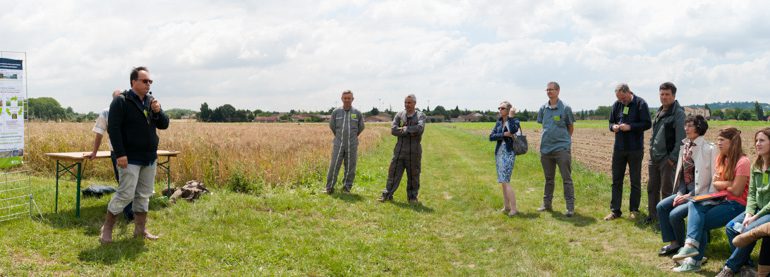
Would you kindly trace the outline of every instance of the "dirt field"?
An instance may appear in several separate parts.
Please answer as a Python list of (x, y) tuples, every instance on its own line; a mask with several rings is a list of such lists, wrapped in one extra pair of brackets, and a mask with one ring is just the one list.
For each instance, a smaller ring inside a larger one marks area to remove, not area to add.
[[(611, 175), (611, 160), (614, 141), (614, 134), (607, 129), (591, 128), (576, 128), (573, 136), (572, 157), (586, 167), (594, 171), (605, 173), (609, 176)], [(753, 161), (753, 136), (755, 132), (762, 128), (756, 127), (738, 127), (742, 132), (742, 142), (744, 150), (750, 157)], [(649, 144), (652, 131), (645, 132), (645, 155), (642, 167), (642, 180), (645, 185), (648, 178)], [(530, 146), (539, 151), (541, 129), (531, 130), (528, 134), (528, 139)], [(716, 127), (710, 128), (705, 137), (709, 142), (715, 142), (720, 127)]]

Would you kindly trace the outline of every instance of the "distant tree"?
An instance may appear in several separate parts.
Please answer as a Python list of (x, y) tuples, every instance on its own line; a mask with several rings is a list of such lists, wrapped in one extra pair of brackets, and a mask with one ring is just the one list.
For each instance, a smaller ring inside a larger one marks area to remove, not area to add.
[(518, 111), (514, 117), (520, 120), (521, 121), (529, 121), (530, 117), (530, 115), (526, 108), (524, 111), (519, 112)]
[(748, 110), (741, 110), (741, 111), (738, 115), (738, 120), (747, 121), (749, 121), (753, 119), (754, 118), (752, 113)]
[(708, 104), (704, 104), (704, 109), (708, 111), (710, 115), (712, 113), (711, 109)]
[(712, 118), (713, 117), (717, 117), (723, 119), (725, 119), (725, 115), (723, 111), (720, 109), (718, 109), (711, 113)]
[(459, 106), (456, 106), (455, 109), (451, 110), (449, 113), (449, 117), (452, 118), (456, 118), (460, 116), (461, 115), (460, 111)]
[(724, 111), (725, 119), (733, 119), (738, 120), (741, 110), (740, 108), (737, 108), (733, 109), (725, 109)]
[(373, 116), (375, 116), (379, 114), (379, 110), (375, 107), (373, 107), (372, 110), (369, 111), (369, 114)]
[(211, 110), (206, 102), (204, 102), (201, 106), (197, 117), (198, 121), (203, 122), (210, 122), (211, 120), (212, 115), (213, 111)]
[(38, 98), (31, 98), (28, 100), (29, 116), (30, 119), (47, 120), (62, 120), (66, 119), (66, 112), (64, 108), (62, 108), (58, 101), (53, 98), (49, 97), (42, 97)]
[(229, 104), (225, 104), (225, 105), (218, 107), (214, 109), (211, 117), (211, 122), (234, 122), (237, 117), (237, 110), (233, 106)]
[(594, 116), (606, 118), (609, 118), (612, 108), (609, 106), (598, 106), (594, 113)]
[(758, 102), (759, 101), (755, 101), (755, 111), (757, 120), (764, 120), (766, 119), (763, 109)]
[(450, 115), (449, 113), (443, 106), (439, 105), (435, 107), (432, 113), (432, 115), (442, 115), (446, 119), (451, 118), (449, 117)]

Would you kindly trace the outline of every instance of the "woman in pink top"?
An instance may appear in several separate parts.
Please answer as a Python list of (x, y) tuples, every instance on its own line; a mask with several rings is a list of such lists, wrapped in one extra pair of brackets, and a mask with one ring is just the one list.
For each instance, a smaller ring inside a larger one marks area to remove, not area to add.
[(717, 139), (717, 146), (719, 153), (715, 162), (716, 168), (712, 183), (717, 192), (727, 193), (723, 199), (715, 199), (689, 203), (688, 212), (687, 237), (684, 246), (672, 258), (677, 261), (691, 257), (673, 270), (677, 272), (686, 272), (699, 270), (708, 242), (709, 230), (721, 227), (740, 214), (745, 211), (746, 200), (750, 173), (750, 161), (743, 152), (740, 131), (732, 127), (720, 129)]

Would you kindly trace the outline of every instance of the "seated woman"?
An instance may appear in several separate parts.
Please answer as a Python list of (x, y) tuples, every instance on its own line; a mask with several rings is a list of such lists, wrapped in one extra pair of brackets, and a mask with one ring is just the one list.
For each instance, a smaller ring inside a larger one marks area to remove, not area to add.
[[(752, 169), (751, 179), (745, 212), (740, 214), (727, 224), (726, 231), (730, 245), (731, 255), (726, 262), (724, 267), (718, 276), (732, 276), (732, 274), (740, 272), (741, 268), (749, 263), (749, 257), (755, 245), (756, 239), (750, 242), (737, 245), (733, 243), (734, 238), (742, 232), (747, 233), (761, 225), (770, 222), (770, 185), (767, 180), (768, 172), (768, 165), (770, 165), (770, 128), (765, 128), (756, 132), (754, 143), (757, 157)], [(766, 266), (762, 267), (765, 277), (768, 272)]]
[(489, 136), (490, 141), (496, 141), (495, 153), (497, 174), (497, 181), (501, 184), (504, 198), (504, 207), (501, 211), (509, 216), (515, 216), (518, 212), (516, 206), (515, 194), (510, 185), (510, 180), (516, 157), (513, 148), (513, 136), (518, 132), (520, 125), (518, 119), (509, 117), (509, 113), (512, 109), (512, 105), (507, 101), (503, 101), (498, 108), (500, 116), (495, 126), (492, 130)]
[(712, 184), (716, 191), (727, 193), (723, 199), (714, 199), (688, 203), (688, 214), (687, 233), (685, 244), (672, 259), (679, 261), (689, 257), (693, 257), (672, 270), (676, 272), (683, 272), (696, 271), (700, 269), (700, 264), (708, 244), (709, 230), (721, 227), (745, 210), (746, 201), (750, 171), (750, 162), (742, 150), (740, 131), (732, 127), (720, 129), (717, 139), (717, 146), (719, 153), (715, 162), (715, 173), (712, 179)]
[(659, 202), (656, 207), (663, 242), (670, 242), (661, 248), (659, 255), (668, 255), (676, 253), (685, 241), (685, 222), (683, 218), (687, 217), (689, 197), (716, 192), (711, 184), (715, 159), (717, 154), (714, 144), (710, 143), (703, 137), (708, 129), (708, 124), (703, 116), (688, 116), (685, 121), (685, 138), (681, 147), (675, 173), (674, 194)]

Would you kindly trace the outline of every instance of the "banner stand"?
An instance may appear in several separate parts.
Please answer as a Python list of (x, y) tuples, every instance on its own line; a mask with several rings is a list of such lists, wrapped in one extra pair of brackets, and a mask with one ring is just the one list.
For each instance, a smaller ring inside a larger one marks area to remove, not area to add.
[(34, 199), (31, 183), (31, 170), (25, 167), (24, 146), (28, 131), (28, 102), (26, 70), (26, 52), (6, 51), (0, 51), (0, 222), (12, 220), (28, 216), (34, 219), (36, 215), (43, 219), (42, 214)]

